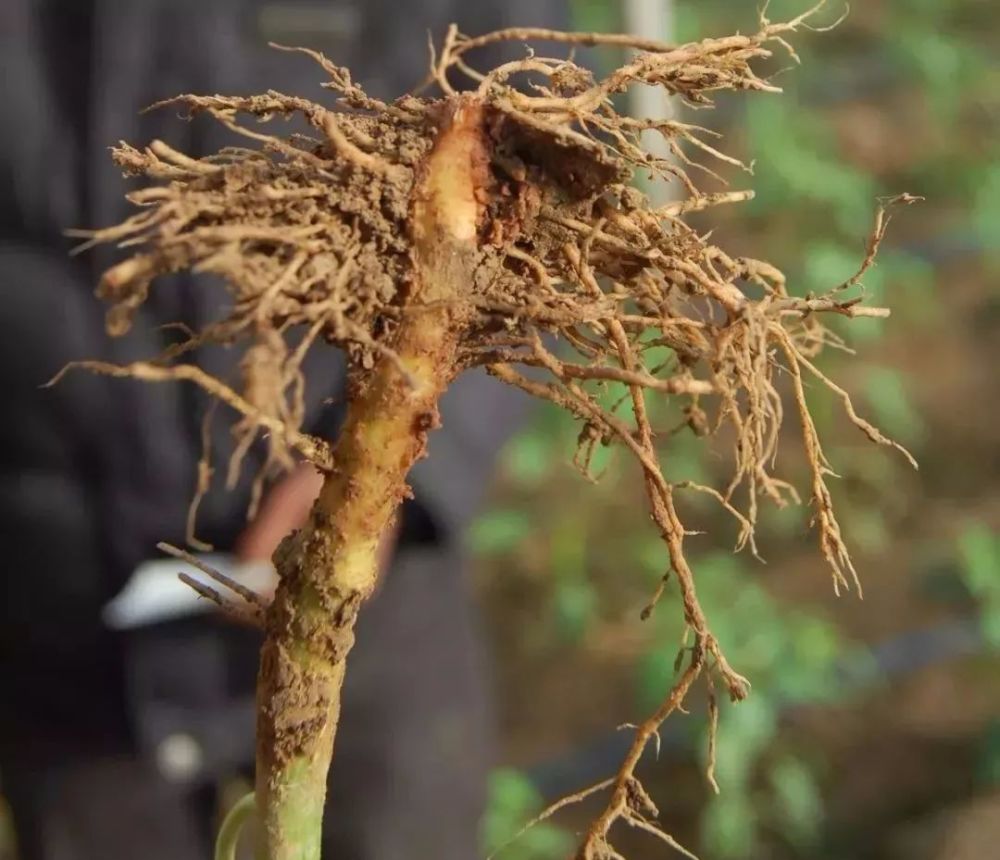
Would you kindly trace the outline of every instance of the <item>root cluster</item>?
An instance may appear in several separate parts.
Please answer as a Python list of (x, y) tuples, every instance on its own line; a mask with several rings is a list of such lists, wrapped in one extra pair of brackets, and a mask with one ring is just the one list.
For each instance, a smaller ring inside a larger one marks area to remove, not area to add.
[[(139, 211), (121, 225), (88, 234), (88, 242), (116, 242), (134, 254), (105, 273), (98, 291), (110, 304), (108, 331), (121, 334), (157, 276), (184, 269), (221, 275), (233, 296), (228, 316), (146, 362), (117, 368), (91, 363), (91, 369), (152, 379), (186, 379), (206, 388), (239, 414), (234, 472), (251, 441), (266, 433), (273, 466), (287, 465), (294, 451), (328, 469), (327, 442), (303, 434), (302, 358), (318, 337), (342, 347), (349, 359), (352, 396), (358, 396), (376, 363), (395, 360), (392, 335), (406, 313), (412, 264), (409, 196), (448, 99), (467, 88), (482, 105), (493, 150), (479, 207), (481, 253), (476, 275), (461, 298), (460, 372), (475, 367), (571, 412), (582, 424), (575, 463), (585, 475), (596, 445), (618, 444), (631, 452), (643, 471), (650, 513), (666, 547), (663, 582), (644, 612), (652, 612), (669, 578), (676, 582), (689, 634), (679, 659), (679, 678), (659, 709), (636, 728), (634, 742), (617, 775), (596, 788), (611, 790), (607, 805), (582, 840), (580, 858), (616, 858), (610, 831), (620, 821), (675, 844), (656, 822), (656, 808), (634, 775), (644, 748), (701, 675), (722, 684), (733, 701), (745, 698), (750, 684), (727, 663), (698, 600), (695, 573), (686, 561), (678, 489), (707, 493), (738, 521), (740, 545), (756, 553), (754, 530), (761, 501), (783, 506), (800, 498), (774, 471), (779, 435), (787, 411), (778, 387), (785, 380), (811, 472), (810, 500), (818, 539), (838, 590), (859, 584), (831, 502), (828, 464), (806, 400), (807, 383), (826, 386), (842, 399), (848, 417), (872, 442), (898, 447), (855, 412), (849, 397), (813, 361), (825, 344), (841, 345), (822, 323), (822, 315), (885, 316), (889, 310), (863, 306), (861, 282), (884, 235), (890, 204), (912, 202), (907, 194), (882, 203), (858, 274), (821, 296), (793, 296), (781, 272), (766, 261), (729, 255), (685, 222), (685, 214), (748, 199), (751, 191), (702, 192), (693, 177), (744, 165), (717, 149), (712, 132), (688, 123), (627, 117), (616, 110), (615, 97), (636, 85), (655, 85), (695, 106), (709, 105), (718, 90), (780, 91), (752, 68), (776, 48), (795, 56), (784, 37), (808, 24), (811, 12), (784, 24), (761, 19), (759, 32), (674, 46), (624, 36), (511, 29), (470, 39), (452, 27), (432, 61), (431, 76), (444, 98), (405, 97), (389, 104), (370, 98), (323, 55), (303, 50), (325, 70), (338, 103), (333, 108), (275, 91), (252, 97), (181, 95), (156, 106), (212, 115), (245, 142), (197, 160), (156, 141), (140, 150), (122, 142), (113, 153), (125, 172), (151, 181), (129, 197)], [(730, 482), (720, 488), (673, 483), (670, 459), (660, 460), (647, 403), (653, 397), (677, 398), (697, 434), (731, 428), (734, 468)], [(485, 72), (474, 67), (476, 49), (488, 44), (531, 40), (557, 47), (610, 43), (634, 49), (634, 57), (600, 81), (570, 58), (533, 54)], [(183, 359), (191, 349), (208, 341), (245, 346), (241, 380), (215, 380)], [(655, 207), (630, 183), (638, 170), (681, 184), (687, 196), (680, 201)], [(296, 117), (305, 121), (307, 133), (282, 136), (263, 132), (259, 122)], [(672, 156), (652, 156), (639, 143), (650, 128), (664, 137)], [(625, 396), (609, 408), (601, 395), (610, 384), (620, 384)]]

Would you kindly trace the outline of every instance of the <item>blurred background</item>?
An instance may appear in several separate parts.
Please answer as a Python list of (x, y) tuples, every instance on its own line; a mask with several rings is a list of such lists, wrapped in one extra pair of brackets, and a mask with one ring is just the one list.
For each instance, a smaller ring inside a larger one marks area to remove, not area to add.
[[(869, 301), (893, 308), (890, 320), (848, 320), (836, 327), (857, 356), (827, 352), (821, 365), (852, 393), (859, 409), (914, 452), (922, 468), (914, 474), (898, 456), (871, 445), (847, 422), (827, 391), (811, 389), (811, 403), (838, 479), (832, 488), (865, 591), (835, 598), (804, 508), (766, 513), (758, 541), (767, 564), (733, 553), (734, 523), (697, 497), (687, 501), (688, 526), (706, 531), (689, 542), (702, 600), (732, 662), (755, 686), (745, 704), (722, 707), (716, 798), (702, 778), (706, 752), (704, 695), (691, 698), (692, 714), (668, 719), (658, 762), (647, 756), (644, 777), (671, 833), (703, 857), (949, 860), (995, 856), (1000, 839), (1000, 550), (1000, 286), (1000, 8), (988, 0), (865, 0), (832, 33), (795, 35), (801, 67), (778, 55), (770, 65), (784, 93), (725, 96), (714, 111), (660, 106), (724, 134), (722, 150), (756, 164), (753, 177), (726, 171), (732, 187), (756, 190), (752, 203), (716, 210), (696, 223), (725, 248), (768, 260), (784, 269), (795, 294), (827, 290), (856, 271), (878, 196), (906, 191), (928, 199), (895, 217), (877, 266), (863, 279)], [(543, 409), (505, 449), (490, 509), (471, 530), (481, 601), (491, 621), (507, 766), (494, 773), (486, 839), (498, 845), (546, 803), (613, 774), (629, 736), (613, 727), (645, 717), (668, 687), (679, 634), (676, 590), (645, 624), (637, 616), (662, 572), (662, 550), (646, 519), (638, 473), (624, 455), (605, 449), (601, 482), (588, 487), (568, 463), (578, 430), (563, 413)], [(621, 30), (678, 41), (754, 30), (758, 3), (729, 0), (682, 0), (626, 3), (574, 0), (575, 27), (586, 30)], [(593, 807), (583, 804), (532, 830), (498, 856), (526, 860), (564, 859)], [(729, 464), (724, 452), (679, 433), (663, 449), (667, 477), (724, 484)], [(632, 860), (665, 856), (662, 844), (622, 833), (621, 851)], [(806, 478), (791, 426), (782, 455), (786, 474)], [(766, 12), (773, 21), (802, 12), (804, 3), (775, 1)], [(833, 2), (821, 18), (832, 22), (843, 9)], [(595, 55), (607, 67), (619, 59), (612, 50)], [(664, 407), (659, 426), (676, 423)]]

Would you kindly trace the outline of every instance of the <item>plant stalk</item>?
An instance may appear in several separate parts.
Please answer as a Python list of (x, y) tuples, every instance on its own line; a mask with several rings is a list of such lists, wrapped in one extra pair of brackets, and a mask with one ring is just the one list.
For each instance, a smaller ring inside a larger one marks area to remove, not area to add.
[(410, 214), (414, 267), (392, 349), (399, 361), (383, 356), (363, 385), (350, 392), (346, 421), (333, 450), (333, 463), (305, 527), (285, 540), (274, 556), (281, 580), (269, 612), (258, 681), (257, 773), (256, 790), (263, 856), (270, 860), (319, 860), (326, 783), (336, 735), (347, 656), (354, 642), (353, 628), (360, 608), (378, 579), (378, 547), (409, 490), (405, 480), (410, 469), (425, 452), (427, 433), (439, 424), (437, 402), (456, 371), (456, 352), (462, 325), (461, 299), (472, 279), (478, 256), (478, 231), (488, 160), (480, 106), (466, 96), (447, 101), (437, 139), (416, 176)]

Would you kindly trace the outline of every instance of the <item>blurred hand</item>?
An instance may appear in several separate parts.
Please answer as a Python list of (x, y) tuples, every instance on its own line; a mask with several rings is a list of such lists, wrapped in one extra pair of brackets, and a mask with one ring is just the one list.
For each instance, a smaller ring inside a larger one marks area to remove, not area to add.
[[(238, 560), (248, 562), (270, 560), (282, 539), (305, 524), (313, 504), (323, 484), (323, 475), (309, 464), (302, 464), (278, 481), (265, 496), (255, 518), (242, 533), (236, 544), (235, 553)], [(379, 578), (383, 575), (391, 559), (398, 534), (398, 524), (394, 522), (381, 541), (378, 554)], [(264, 597), (273, 597), (273, 587)], [(278, 584), (275, 578), (274, 587)]]
[(249, 562), (270, 560), (282, 539), (293, 531), (302, 527), (323, 484), (323, 476), (309, 464), (301, 464), (294, 470), (281, 478), (265, 495), (255, 517), (240, 536), (235, 547), (236, 556), (240, 561)]

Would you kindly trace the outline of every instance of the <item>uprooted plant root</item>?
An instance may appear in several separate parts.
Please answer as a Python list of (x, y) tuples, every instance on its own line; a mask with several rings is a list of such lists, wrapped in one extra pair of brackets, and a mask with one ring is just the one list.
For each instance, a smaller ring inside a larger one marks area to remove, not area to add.
[[(665, 575), (677, 581), (688, 633), (677, 682), (657, 711), (640, 725), (618, 774), (591, 790), (610, 789), (609, 802), (583, 838), (578, 857), (614, 859), (610, 830), (621, 821), (676, 845), (655, 822), (656, 808), (634, 773), (646, 745), (701, 675), (722, 683), (733, 701), (745, 698), (750, 684), (729, 665), (698, 602), (695, 574), (686, 562), (678, 489), (710, 494), (739, 523), (739, 543), (755, 553), (754, 532), (760, 499), (782, 506), (799, 500), (795, 488), (772, 473), (784, 411), (778, 380), (787, 379), (809, 466), (814, 525), (836, 589), (860, 586), (831, 503), (827, 480), (832, 475), (806, 401), (807, 380), (826, 386), (842, 400), (850, 420), (875, 443), (899, 447), (856, 413), (847, 394), (813, 363), (817, 352), (837, 339), (822, 325), (821, 315), (886, 316), (889, 310), (862, 305), (861, 282), (884, 237), (889, 205), (915, 200), (905, 194), (881, 204), (858, 274), (821, 296), (795, 297), (774, 265), (747, 257), (733, 258), (685, 223), (684, 214), (749, 199), (750, 191), (701, 192), (691, 177), (698, 170), (716, 176), (709, 164), (745, 167), (716, 148), (709, 131), (680, 121), (633, 118), (617, 113), (612, 98), (637, 84), (654, 84), (694, 105), (707, 105), (719, 89), (778, 91), (750, 65), (789, 45), (784, 37), (805, 25), (813, 11), (784, 24), (761, 19), (759, 33), (674, 46), (624, 36), (511, 29), (471, 39), (451, 28), (432, 64), (431, 78), (444, 93), (438, 100), (407, 96), (389, 104), (370, 97), (325, 56), (303, 49), (327, 73), (336, 108), (276, 92), (250, 97), (180, 95), (154, 106), (210, 114), (246, 142), (197, 160), (156, 141), (142, 150), (121, 143), (113, 156), (126, 173), (152, 181), (128, 197), (140, 210), (121, 225), (87, 234), (89, 243), (115, 242), (134, 254), (103, 274), (98, 294), (109, 302), (108, 331), (120, 335), (158, 276), (180, 270), (215, 273), (228, 283), (233, 302), (225, 319), (187, 337), (164, 355), (123, 367), (84, 362), (92, 370), (153, 380), (185, 379), (200, 385), (238, 413), (232, 476), (253, 439), (264, 433), (270, 448), (267, 470), (291, 464), (294, 452), (327, 471), (334, 467), (329, 443), (303, 433), (302, 359), (320, 337), (348, 355), (351, 398), (362, 398), (379, 368), (391, 367), (407, 385), (420, 386), (396, 348), (398, 333), (429, 306), (414, 299), (413, 201), (435, 141), (458, 104), (475, 104), (485, 146), (472, 170), (479, 178), (472, 193), (453, 196), (454, 223), (475, 223), (477, 256), (461, 293), (444, 297), (458, 339), (451, 366), (437, 369), (444, 382), (473, 367), (571, 412), (582, 424), (575, 464), (586, 474), (596, 445), (616, 443), (631, 452), (642, 468), (651, 516), (666, 546)], [(656, 396), (678, 399), (697, 433), (733, 430), (733, 479), (724, 487), (672, 483), (669, 460), (659, 462), (646, 402)], [(567, 45), (613, 44), (637, 49), (635, 57), (601, 81), (571, 60), (533, 54), (484, 73), (473, 68), (475, 49), (494, 42), (527, 40)], [(186, 352), (207, 342), (244, 345), (241, 382), (232, 386), (183, 361)], [(656, 207), (629, 183), (638, 170), (681, 183), (686, 199)], [(244, 114), (260, 121), (302, 116), (312, 134), (277, 137), (239, 123)], [(670, 158), (653, 157), (640, 144), (641, 133), (658, 131), (672, 152)], [(627, 398), (608, 409), (598, 395), (613, 381), (627, 388)], [(673, 358), (657, 365), (647, 358), (665, 346)], [(459, 76), (472, 93), (459, 96), (454, 82)], [(652, 612), (663, 590), (662, 584), (643, 614)]]

